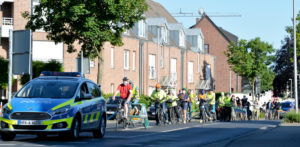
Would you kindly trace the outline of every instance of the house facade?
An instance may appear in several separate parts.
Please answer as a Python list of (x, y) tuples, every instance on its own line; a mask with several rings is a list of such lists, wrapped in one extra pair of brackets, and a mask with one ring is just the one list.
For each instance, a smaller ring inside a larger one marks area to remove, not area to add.
[[(109, 43), (105, 43), (102, 52), (103, 59), (102, 76), (102, 81), (101, 86), (104, 93), (113, 93), (121, 82), (123, 77), (126, 76), (136, 84), (139, 88), (141, 93), (148, 95), (154, 90), (156, 84), (159, 83), (164, 87), (173, 87), (177, 91), (182, 88), (195, 89), (212, 89), (214, 86), (215, 70), (215, 56), (208, 54), (204, 52), (204, 36), (201, 29), (185, 29), (182, 24), (178, 23), (175, 18), (170, 15), (168, 11), (159, 4), (150, 0), (146, 0), (149, 6), (149, 10), (145, 14), (146, 20), (142, 20), (136, 23), (134, 27), (123, 34), (123, 46), (113, 46)], [(80, 45), (74, 44), (77, 52), (68, 54), (66, 45), (62, 43), (54, 44), (54, 42), (46, 39), (47, 33), (42, 30), (40, 30), (33, 33), (33, 60), (46, 61), (54, 59), (62, 63), (65, 72), (73, 72), (77, 70), (76, 62), (80, 49)], [(24, 30), (27, 21), (20, 15), (25, 11), (30, 11), (30, 0), (3, 0), (0, 13), (1, 27), (2, 32), (1, 37), (0, 56), (8, 58), (8, 34), (5, 34), (8, 28), (15, 30)], [(98, 59), (90, 60), (90, 74), (84, 75), (88, 78), (96, 82), (98, 71)], [(22, 86), (17, 83), (14, 90), (18, 89)], [(39, 0), (34, 0), (34, 5), (38, 5)]]
[(229, 32), (219, 27), (204, 13), (200, 20), (198, 17), (196, 20), (196, 24), (190, 28), (201, 28), (203, 34), (205, 38), (204, 48), (204, 52), (212, 55), (216, 57), (215, 61), (216, 64), (215, 69), (216, 67), (215, 80), (215, 87), (216, 91), (221, 92), (229, 92), (230, 90), (233, 92), (242, 92), (242, 77), (239, 76), (231, 70), (228, 63), (227, 62), (227, 58), (224, 53), (228, 48), (228, 44), (229, 46), (231, 42), (237, 42), (239, 38)]

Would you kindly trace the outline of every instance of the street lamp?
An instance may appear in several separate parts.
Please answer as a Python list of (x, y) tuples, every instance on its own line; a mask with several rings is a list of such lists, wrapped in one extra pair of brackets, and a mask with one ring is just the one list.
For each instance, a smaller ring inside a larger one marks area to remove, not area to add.
[(295, 0), (293, 0), (293, 23), (294, 39), (294, 86), (295, 84), (294, 88), (294, 92), (296, 105), (296, 113), (298, 113), (298, 92), (297, 85), (298, 87), (297, 82), (297, 61), (296, 46), (296, 13), (295, 4)]

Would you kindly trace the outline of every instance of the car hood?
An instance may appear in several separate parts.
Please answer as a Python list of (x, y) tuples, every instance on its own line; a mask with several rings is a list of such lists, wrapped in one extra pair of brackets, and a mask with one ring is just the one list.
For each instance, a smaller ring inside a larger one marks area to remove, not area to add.
[(71, 99), (62, 99), (44, 98), (13, 98), (10, 103), (13, 111), (16, 112), (28, 111), (32, 112), (46, 112), (58, 105), (59, 105)]

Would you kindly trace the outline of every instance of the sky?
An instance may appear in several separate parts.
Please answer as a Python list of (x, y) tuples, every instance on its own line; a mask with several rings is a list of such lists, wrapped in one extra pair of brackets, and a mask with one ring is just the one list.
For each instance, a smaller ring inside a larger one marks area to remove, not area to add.
[[(172, 15), (178, 13), (181, 8), (181, 12), (198, 14), (198, 9), (202, 8), (207, 15), (221, 15), (238, 14), (242, 17), (211, 17), (211, 18), (217, 26), (221, 27), (239, 37), (239, 39), (244, 39), (249, 40), (254, 38), (259, 37), (264, 41), (266, 41), (273, 45), (274, 49), (280, 49), (281, 45), (281, 41), (284, 37), (288, 35), (285, 31), (285, 27), (293, 25), (292, 21), (293, 13), (293, 0), (153, 0), (163, 5)], [(196, 17), (176, 17), (177, 21), (181, 23), (187, 28), (195, 24), (196, 20)], [(300, 9), (300, 0), (296, 0), (296, 13), (298, 13)]]

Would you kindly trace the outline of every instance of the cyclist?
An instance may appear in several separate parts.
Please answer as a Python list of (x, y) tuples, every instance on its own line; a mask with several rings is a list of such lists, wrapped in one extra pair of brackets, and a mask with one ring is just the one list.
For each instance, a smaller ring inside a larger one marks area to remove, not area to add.
[(221, 94), (221, 95), (218, 100), (218, 111), (220, 115), (219, 114), (220, 118), (220, 121), (225, 121), (225, 117), (224, 108), (225, 102), (224, 104), (225, 95), (223, 91)]
[(192, 115), (192, 109), (194, 102), (195, 104), (196, 99), (196, 95), (194, 94), (192, 89), (189, 89), (188, 92), (189, 98), (190, 96), (190, 100), (188, 103), (189, 112), (188, 110), (189, 116), (189, 121), (191, 121)]
[[(213, 112), (211, 113), (215, 114), (215, 93), (213, 91), (209, 91), (208, 95), (207, 96), (208, 100), (208, 104), (209, 112)], [(213, 118), (214, 120), (217, 118)]]
[(272, 118), (273, 104), (271, 100), (270, 99), (266, 105), (267, 117), (267, 119), (271, 119)]
[[(232, 103), (231, 105), (232, 100), (231, 95), (229, 92), (225, 95), (227, 96), (224, 98), (225, 108), (224, 106), (225, 110), (224, 108), (225, 113), (225, 121), (231, 121), (231, 111)], [(226, 120), (227, 117), (229, 119)]]
[(166, 94), (162, 89), (161, 91), (161, 86), (160, 84), (156, 84), (156, 89), (152, 92), (151, 97), (154, 102), (155, 102), (155, 106), (156, 120), (156, 125), (160, 125), (161, 122), (159, 122), (158, 113), (158, 109), (161, 105), (165, 118), (166, 122), (168, 122), (168, 115), (166, 111), (167, 111), (166, 100)]
[(278, 119), (279, 121), (280, 117), (280, 111), (281, 105), (279, 101), (277, 100), (279, 99), (275, 99), (274, 106), (274, 119)]
[(187, 93), (185, 88), (183, 88), (182, 91), (182, 97), (181, 98), (183, 110), (184, 118), (183, 123), (186, 124), (187, 117), (187, 113), (188, 103), (190, 100), (190, 98), (188, 94)]
[(121, 105), (124, 106), (124, 114), (125, 112), (124, 116), (126, 120), (127, 119), (128, 113), (128, 106), (130, 103), (131, 98), (132, 94), (132, 88), (130, 84), (128, 82), (128, 78), (126, 77), (123, 78), (123, 83), (119, 85), (113, 97), (112, 98), (113, 101), (115, 101), (115, 97), (116, 97), (118, 93), (120, 93), (121, 101)]
[[(199, 96), (200, 105), (199, 103), (200, 113), (200, 123), (202, 123), (204, 116), (202, 116), (202, 111), (205, 111), (208, 116), (209, 117), (210, 117), (210, 113), (209, 112), (207, 104), (208, 106), (208, 102), (207, 95), (206, 95), (204, 90), (203, 89), (200, 95)], [(204, 110), (200, 108), (204, 107)]]
[(135, 85), (131, 79), (129, 82), (129, 83), (132, 87), (132, 95), (131, 102), (134, 103), (138, 103), (139, 99), (139, 90), (138, 86)]
[(172, 116), (170, 112), (171, 112), (171, 110), (172, 108), (175, 112), (177, 118), (177, 122), (179, 123), (181, 119), (177, 105), (177, 101), (180, 99), (175, 95), (175, 92), (171, 89), (173, 88), (169, 88), (168, 94), (166, 98), (166, 99), (168, 106), (169, 118), (170, 116), (169, 120), (171, 121), (171, 118)]

